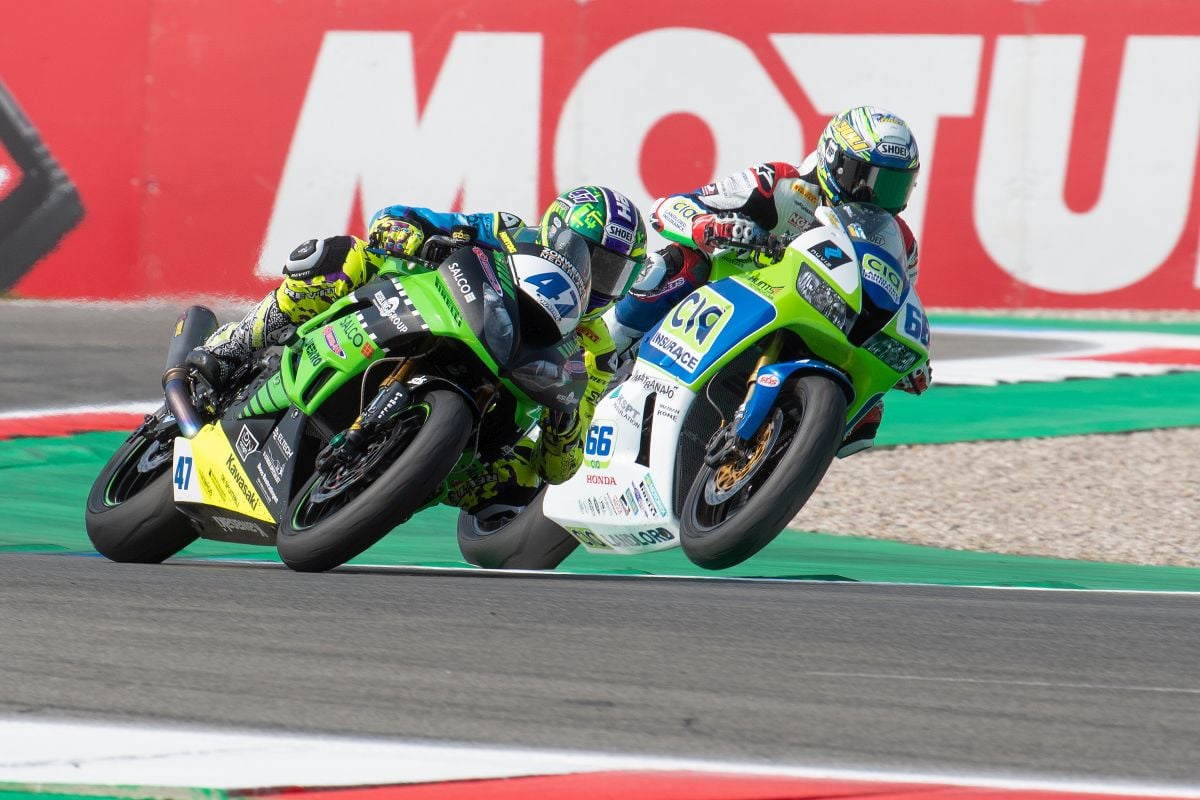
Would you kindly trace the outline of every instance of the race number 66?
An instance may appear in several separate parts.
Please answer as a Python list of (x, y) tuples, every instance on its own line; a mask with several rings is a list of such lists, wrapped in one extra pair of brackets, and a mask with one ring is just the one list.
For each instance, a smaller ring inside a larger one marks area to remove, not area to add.
[(592, 425), (589, 429), (585, 444), (585, 454), (591, 456), (606, 457), (611, 454), (612, 444), (613, 427), (608, 425)]

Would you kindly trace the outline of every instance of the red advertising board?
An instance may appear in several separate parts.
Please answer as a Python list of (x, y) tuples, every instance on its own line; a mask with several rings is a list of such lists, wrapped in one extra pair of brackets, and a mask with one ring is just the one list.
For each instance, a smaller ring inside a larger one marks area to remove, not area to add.
[[(5, 288), (22, 297), (256, 296), (292, 246), (306, 237), (358, 231), (374, 208), (395, 202), (471, 211), (503, 208), (532, 218), (558, 189), (588, 180), (609, 183), (644, 204), (660, 194), (692, 188), (757, 161), (802, 159), (829, 116), (846, 106), (872, 102), (908, 118), (922, 146), (923, 176), (907, 216), (921, 242), (921, 294), (928, 306), (1200, 309), (1200, 189), (1200, 5), (1192, 0), (1059, 0), (1052, 2), (925, 0), (851, 7), (807, 0), (768, 0), (736, 7), (705, 2), (619, 0), (431, 3), (316, 0), (136, 0), (99, 6), (80, 0), (50, 0), (10, 8), (0, 29), (0, 78), (49, 153), (77, 189), (84, 218)], [(14, 164), (0, 180), (0, 237), (16, 217), (3, 204), (30, 168)]]

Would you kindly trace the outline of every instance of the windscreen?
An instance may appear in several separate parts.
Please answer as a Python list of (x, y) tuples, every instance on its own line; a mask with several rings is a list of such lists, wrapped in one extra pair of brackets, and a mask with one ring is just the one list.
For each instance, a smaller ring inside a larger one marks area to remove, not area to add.
[(834, 212), (851, 238), (868, 242), (887, 251), (895, 260), (897, 266), (904, 266), (907, 261), (906, 249), (898, 223), (891, 214), (877, 206), (861, 203), (852, 203), (834, 207)]

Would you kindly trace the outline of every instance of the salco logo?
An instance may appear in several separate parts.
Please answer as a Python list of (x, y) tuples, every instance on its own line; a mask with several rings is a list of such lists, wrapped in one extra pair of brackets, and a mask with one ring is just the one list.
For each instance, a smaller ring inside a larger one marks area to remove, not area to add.
[(452, 262), (449, 268), (454, 281), (467, 303), (472, 303), (476, 301), (476, 297), (470, 284), (457, 262)]

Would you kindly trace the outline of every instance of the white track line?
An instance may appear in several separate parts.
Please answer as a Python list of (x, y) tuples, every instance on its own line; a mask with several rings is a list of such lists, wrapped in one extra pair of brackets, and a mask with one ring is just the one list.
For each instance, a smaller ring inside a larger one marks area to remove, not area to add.
[(20, 409), (0, 412), (0, 420), (19, 419), (38, 419), (81, 414), (118, 413), (128, 413), (133, 414), (148, 413), (154, 410), (163, 403), (161, 399), (118, 403), (82, 405), (47, 408), (38, 408)]
[(0, 783), (65, 783), (117, 786), (199, 787), (225, 789), (289, 786), (339, 786), (495, 778), (615, 770), (688, 771), (897, 783), (932, 783), (984, 787), (1200, 798), (1200, 788), (1177, 785), (957, 773), (878, 771), (796, 764), (783, 766), (760, 763), (510, 748), (436, 742), (267, 733), (249, 730), (227, 730), (126, 724), (0, 718)]
[[(549, 579), (574, 577), (588, 579), (712, 581), (780, 584), (892, 587), (967, 589), (1019, 592), (1052, 592), (1069, 593), (1150, 595), (1161, 596), (1200, 597), (1200, 591), (1170, 590), (1012, 586), (847, 580), (839, 581), (823, 579), (783, 578), (748, 576), (649, 574), (582, 572), (558, 569), (552, 571), (530, 570), (486, 570), (470, 567), (461, 567), (352, 563), (339, 568), (352, 571), (356, 569), (400, 573), (436, 573), (487, 578), (526, 577)], [(283, 568), (283, 563), (272, 559), (248, 557), (178, 557), (174, 562), (221, 566)]]

